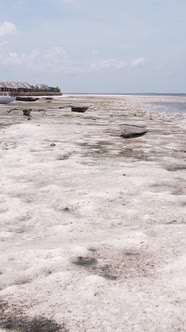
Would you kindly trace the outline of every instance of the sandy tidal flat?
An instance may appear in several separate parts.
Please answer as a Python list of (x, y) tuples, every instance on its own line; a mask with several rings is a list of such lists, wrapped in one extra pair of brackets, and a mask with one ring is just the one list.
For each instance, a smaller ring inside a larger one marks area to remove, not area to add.
[[(4, 107), (0, 105), (0, 238), (0, 325), (1, 331), (36, 332), (94, 332), (182, 332), (186, 331), (186, 191), (186, 115), (150, 112), (139, 97), (67, 96), (48, 102), (44, 99), (31, 104), (18, 102)], [(146, 126), (148, 130), (147, 134), (137, 138), (125, 139), (120, 137), (124, 124)], [(84, 114), (70, 112), (70, 105), (91, 105), (90, 109)], [(31, 120), (22, 115), (22, 109), (33, 108)]]

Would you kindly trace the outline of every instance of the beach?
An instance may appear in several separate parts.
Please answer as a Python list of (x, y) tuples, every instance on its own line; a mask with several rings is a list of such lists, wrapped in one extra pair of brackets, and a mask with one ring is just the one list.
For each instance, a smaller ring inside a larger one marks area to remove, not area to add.
[[(34, 332), (38, 331), (53, 332), (57, 331), (68, 332), (182, 332), (186, 331), (186, 201), (186, 112), (158, 112), (154, 103), (152, 109), (150, 103), (178, 102), (186, 102), (186, 97), (162, 96), (121, 96), (65, 95), (49, 101), (43, 98), (33, 103), (15, 102), (6, 106), (0, 105), (0, 168), (1, 172), (0, 195), (0, 331)], [(148, 129), (144, 136), (126, 139), (122, 137), (125, 126)], [(71, 112), (71, 106), (86, 106), (90, 108), (84, 113)], [(31, 117), (24, 116), (22, 110), (32, 108)]]

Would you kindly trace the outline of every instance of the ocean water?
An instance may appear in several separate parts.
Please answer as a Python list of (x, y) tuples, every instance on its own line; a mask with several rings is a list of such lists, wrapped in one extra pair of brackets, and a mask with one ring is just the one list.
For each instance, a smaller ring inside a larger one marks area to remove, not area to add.
[(145, 104), (150, 106), (150, 108), (149, 109), (153, 111), (160, 112), (177, 113), (186, 114), (186, 101), (157, 101), (155, 102), (146, 102)]
[[(102, 94), (104, 93), (75, 93), (73, 94), (65, 94), (66, 97), (94, 97), (115, 98), (129, 98), (130, 101), (135, 101), (143, 104), (147, 110), (155, 112), (177, 113), (186, 115), (186, 94), (181, 93), (179, 94), (161, 94), (149, 93), (145, 94), (139, 93), (114, 93), (112, 94), (108, 93)], [(63, 96), (60, 98), (64, 98), (64, 94)]]

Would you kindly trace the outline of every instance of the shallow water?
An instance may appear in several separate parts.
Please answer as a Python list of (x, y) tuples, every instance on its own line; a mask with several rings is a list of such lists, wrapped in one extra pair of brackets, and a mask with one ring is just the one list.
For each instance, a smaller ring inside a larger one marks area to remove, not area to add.
[(163, 102), (157, 101), (159, 102), (151, 102), (145, 103), (151, 106), (150, 109), (153, 111), (162, 112), (179, 113), (186, 113), (186, 102), (180, 101), (181, 102), (177, 101), (176, 102), (168, 101), (161, 101)]

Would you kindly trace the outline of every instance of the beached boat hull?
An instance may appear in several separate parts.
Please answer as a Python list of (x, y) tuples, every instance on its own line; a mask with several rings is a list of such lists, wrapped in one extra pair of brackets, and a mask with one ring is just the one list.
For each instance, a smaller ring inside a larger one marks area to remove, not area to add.
[(82, 106), (83, 107), (79, 106), (75, 107), (76, 106), (71, 106), (71, 110), (72, 112), (85, 113), (88, 109), (90, 107), (86, 107)]
[(30, 102), (34, 102), (38, 100), (39, 100), (39, 98), (29, 97), (21, 97), (17, 96), (16, 99), (17, 101)]
[(8, 104), (15, 100), (15, 97), (7, 96), (0, 96), (0, 104)]

